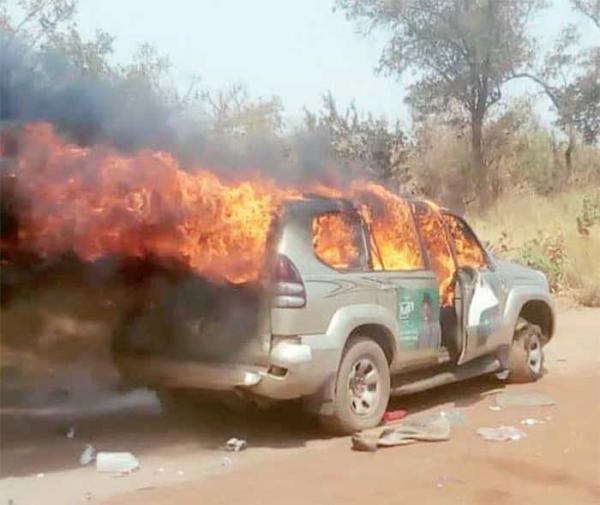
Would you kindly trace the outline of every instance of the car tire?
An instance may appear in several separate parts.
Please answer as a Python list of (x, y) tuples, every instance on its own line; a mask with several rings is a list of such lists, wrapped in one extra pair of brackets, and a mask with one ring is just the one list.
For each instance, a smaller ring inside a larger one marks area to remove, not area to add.
[(531, 323), (523, 319), (519, 319), (514, 336), (509, 355), (508, 369), (508, 382), (517, 383), (535, 382), (543, 376), (544, 364), (543, 335), (539, 326)]
[(335, 434), (351, 434), (364, 429), (376, 426), (380, 423), (387, 406), (390, 394), (390, 375), (388, 362), (382, 349), (374, 340), (364, 337), (355, 337), (347, 345), (341, 360), (336, 379), (333, 406), (333, 415), (322, 416), (320, 422), (326, 430)]

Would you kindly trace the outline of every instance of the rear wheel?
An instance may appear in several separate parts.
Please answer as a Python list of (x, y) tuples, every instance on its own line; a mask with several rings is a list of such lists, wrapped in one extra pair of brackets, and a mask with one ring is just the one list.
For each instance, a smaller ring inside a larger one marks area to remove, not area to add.
[(349, 434), (378, 425), (381, 420), (389, 401), (390, 389), (390, 375), (388, 363), (385, 354), (379, 345), (371, 339), (358, 337), (350, 341), (344, 353), (337, 375), (333, 405), (333, 415), (324, 417), (320, 420), (327, 430), (340, 434)]
[(544, 355), (543, 346), (543, 336), (539, 326), (530, 323), (523, 319), (519, 319), (510, 352), (508, 368), (508, 381), (515, 383), (533, 382), (539, 379), (543, 374)]

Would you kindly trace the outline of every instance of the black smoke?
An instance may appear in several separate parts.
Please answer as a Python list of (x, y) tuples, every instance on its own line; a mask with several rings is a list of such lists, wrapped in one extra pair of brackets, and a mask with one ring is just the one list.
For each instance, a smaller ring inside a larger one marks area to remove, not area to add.
[(143, 79), (131, 79), (115, 71), (91, 72), (76, 66), (65, 53), (53, 48), (29, 49), (21, 39), (0, 33), (0, 127), (32, 121), (44, 121), (52, 123), (58, 132), (73, 142), (84, 146), (102, 142), (125, 152), (133, 152), (145, 148), (165, 150), (173, 154), (184, 169), (199, 166), (207, 167), (222, 176), (236, 178), (245, 174), (261, 174), (283, 183), (300, 184), (311, 182), (339, 183), (352, 177), (353, 172), (337, 164), (330, 150), (330, 137), (325, 129), (308, 130), (301, 127), (296, 132), (244, 132), (226, 133), (214, 131), (210, 117), (201, 105), (188, 109), (160, 92)]

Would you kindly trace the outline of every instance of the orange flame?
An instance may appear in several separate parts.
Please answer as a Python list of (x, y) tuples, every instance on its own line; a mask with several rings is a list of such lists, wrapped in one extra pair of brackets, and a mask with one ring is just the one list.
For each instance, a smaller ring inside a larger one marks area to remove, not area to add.
[[(112, 253), (140, 257), (151, 255), (161, 258), (174, 258), (210, 280), (242, 283), (256, 280), (262, 271), (269, 230), (284, 200), (303, 197), (299, 188), (285, 187), (258, 176), (241, 181), (224, 181), (207, 169), (183, 170), (172, 156), (165, 152), (144, 150), (134, 154), (123, 154), (108, 146), (81, 147), (67, 142), (57, 135), (50, 124), (36, 123), (24, 126), (17, 136), (19, 156), (11, 176), (17, 192), (28, 199), (19, 211), (19, 247), (45, 257), (71, 250), (86, 262)], [(324, 196), (345, 197), (354, 201), (370, 229), (374, 248), (373, 265), (375, 269), (400, 270), (422, 268), (424, 263), (408, 203), (374, 182), (356, 181), (345, 192), (329, 186), (315, 185), (304, 189)], [(313, 224), (314, 246), (317, 257), (338, 268), (356, 266), (358, 251), (357, 234), (348, 221), (334, 214), (319, 217)], [(439, 212), (431, 206), (418, 219), (427, 236), (426, 243), (440, 287), (440, 293), (444, 304), (452, 301), (451, 282), (455, 267), (447, 247)], [(0, 153), (8, 157), (9, 149), (3, 137)]]
[(353, 228), (352, 223), (344, 214), (325, 214), (317, 217), (313, 221), (313, 245), (316, 256), (326, 264), (338, 269), (357, 268), (361, 266), (359, 257), (360, 237)]
[(429, 252), (431, 267), (436, 276), (438, 282), (441, 305), (446, 306), (452, 305), (454, 297), (454, 289), (453, 282), (456, 266), (447, 239), (439, 208), (434, 204), (428, 202), (417, 214), (417, 220), (422, 231), (422, 235), (425, 247)]

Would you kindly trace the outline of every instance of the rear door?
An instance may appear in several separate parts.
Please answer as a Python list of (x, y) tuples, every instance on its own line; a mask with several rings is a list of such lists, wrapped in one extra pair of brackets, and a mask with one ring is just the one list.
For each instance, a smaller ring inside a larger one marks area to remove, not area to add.
[(398, 368), (408, 364), (429, 363), (436, 360), (441, 343), (441, 333), (439, 317), (439, 301), (436, 278), (429, 267), (421, 245), (410, 206), (406, 201), (399, 199), (386, 201), (383, 207), (370, 209), (368, 224), (371, 246), (372, 277), (379, 283), (378, 302), (392, 313), (397, 323), (397, 345), (400, 350)]

